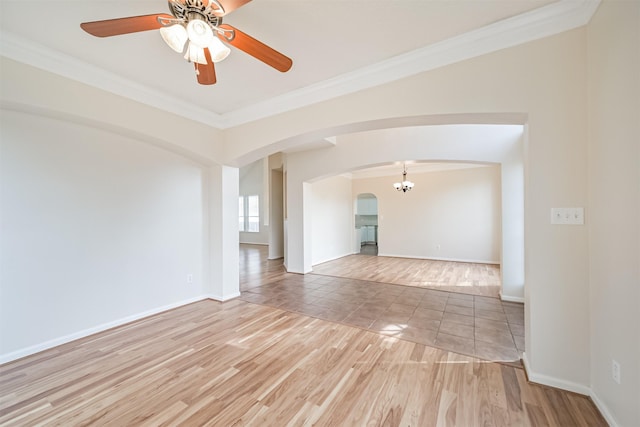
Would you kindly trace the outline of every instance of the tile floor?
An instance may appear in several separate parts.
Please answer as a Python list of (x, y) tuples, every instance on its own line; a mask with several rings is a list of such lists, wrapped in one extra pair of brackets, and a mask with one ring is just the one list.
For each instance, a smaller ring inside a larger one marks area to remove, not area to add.
[(509, 362), (518, 361), (524, 349), (524, 313), (523, 304), (504, 302), (497, 298), (352, 279), (311, 274), (303, 275), (289, 275), (261, 285), (244, 289), (240, 298), (244, 301), (267, 305), (323, 319), (363, 328), (383, 334), (488, 360)]

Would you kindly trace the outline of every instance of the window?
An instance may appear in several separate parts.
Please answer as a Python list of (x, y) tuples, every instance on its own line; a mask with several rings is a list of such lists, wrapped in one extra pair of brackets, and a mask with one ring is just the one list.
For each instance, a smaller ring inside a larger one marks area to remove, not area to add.
[(259, 224), (260, 220), (259, 211), (259, 195), (250, 195), (248, 196), (239, 196), (239, 231), (252, 232), (259, 232)]

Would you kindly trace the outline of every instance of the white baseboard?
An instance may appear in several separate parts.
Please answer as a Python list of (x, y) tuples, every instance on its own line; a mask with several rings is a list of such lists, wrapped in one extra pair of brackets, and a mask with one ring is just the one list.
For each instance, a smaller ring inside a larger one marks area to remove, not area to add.
[(353, 253), (348, 253), (348, 252), (343, 254), (325, 259), (318, 261), (312, 263), (312, 266), (316, 266), (317, 265), (335, 260), (346, 257), (346, 256), (353, 255)]
[(526, 353), (523, 353), (523, 364), (529, 381), (535, 383), (561, 389), (569, 391), (588, 396), (591, 396), (591, 389), (584, 385), (565, 380), (560, 379), (546, 375), (533, 372), (531, 369)]
[(592, 400), (609, 425), (611, 427), (619, 427), (620, 425), (615, 419), (608, 408), (598, 397), (592, 389), (590, 395)]
[(398, 254), (378, 253), (378, 256), (400, 258), (406, 258), (419, 259), (439, 261), (456, 262), (470, 263), (487, 264), (496, 265), (500, 265), (500, 261), (488, 260), (464, 259), (448, 258), (435, 257), (427, 256), (429, 257), (424, 256), (405, 254), (400, 255)]
[(116, 327), (156, 314), (208, 298), (208, 296), (199, 296), (193, 298), (151, 309), (146, 311), (108, 322), (70, 334), (8, 353), (0, 355), (0, 364), (2, 364), (16, 360), (72, 341)]
[(237, 298), (241, 296), (241, 292), (238, 292), (224, 296), (221, 296), (213, 294), (208, 294), (203, 297), (206, 298), (221, 302), (229, 301), (229, 300)]
[(608, 407), (604, 404), (590, 387), (568, 381), (557, 379), (549, 376), (538, 374), (532, 371), (526, 353), (523, 353), (523, 363), (525, 371), (530, 382), (570, 391), (590, 397), (610, 427), (618, 427), (619, 425), (611, 413)]
[(312, 269), (304, 270), (305, 271), (301, 271), (289, 270), (285, 265), (285, 269), (287, 273), (298, 274), (303, 274), (301, 275), (307, 274), (312, 272)]
[(499, 292), (500, 299), (503, 301), (520, 303), (524, 303), (525, 301), (524, 297), (517, 297), (513, 296), (503, 295), (502, 292)]

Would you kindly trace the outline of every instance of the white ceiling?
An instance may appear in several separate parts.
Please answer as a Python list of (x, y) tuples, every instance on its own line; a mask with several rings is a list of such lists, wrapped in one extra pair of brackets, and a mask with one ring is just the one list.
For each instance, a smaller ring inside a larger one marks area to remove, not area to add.
[[(80, 29), (81, 22), (155, 13), (168, 13), (167, 3), (162, 0), (59, 0), (0, 0), (0, 30), (2, 55), (222, 128), (228, 127), (335, 96), (370, 85), (404, 77), (407, 73), (416, 72), (578, 26), (587, 22), (599, 2), (591, 0), (255, 0), (226, 15), (224, 22), (233, 25), (293, 59), (293, 67), (288, 73), (280, 73), (235, 48), (226, 60), (216, 65), (218, 83), (212, 86), (197, 85), (192, 65), (165, 45), (157, 30), (105, 38), (93, 37)], [(458, 50), (464, 45), (465, 53), (443, 58), (441, 52), (448, 45)], [(402, 65), (402, 74), (395, 71)]]

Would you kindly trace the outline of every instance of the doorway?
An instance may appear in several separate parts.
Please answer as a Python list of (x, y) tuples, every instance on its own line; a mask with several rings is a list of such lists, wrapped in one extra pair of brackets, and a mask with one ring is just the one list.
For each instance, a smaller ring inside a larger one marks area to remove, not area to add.
[(356, 200), (355, 219), (357, 253), (364, 255), (378, 255), (378, 199), (373, 193), (363, 193), (358, 195)]
[(279, 259), (284, 257), (285, 232), (284, 225), (284, 199), (285, 195), (284, 190), (284, 177), (282, 168), (270, 170), (269, 199), (269, 208), (270, 228), (268, 246), (268, 259), (271, 260)]

